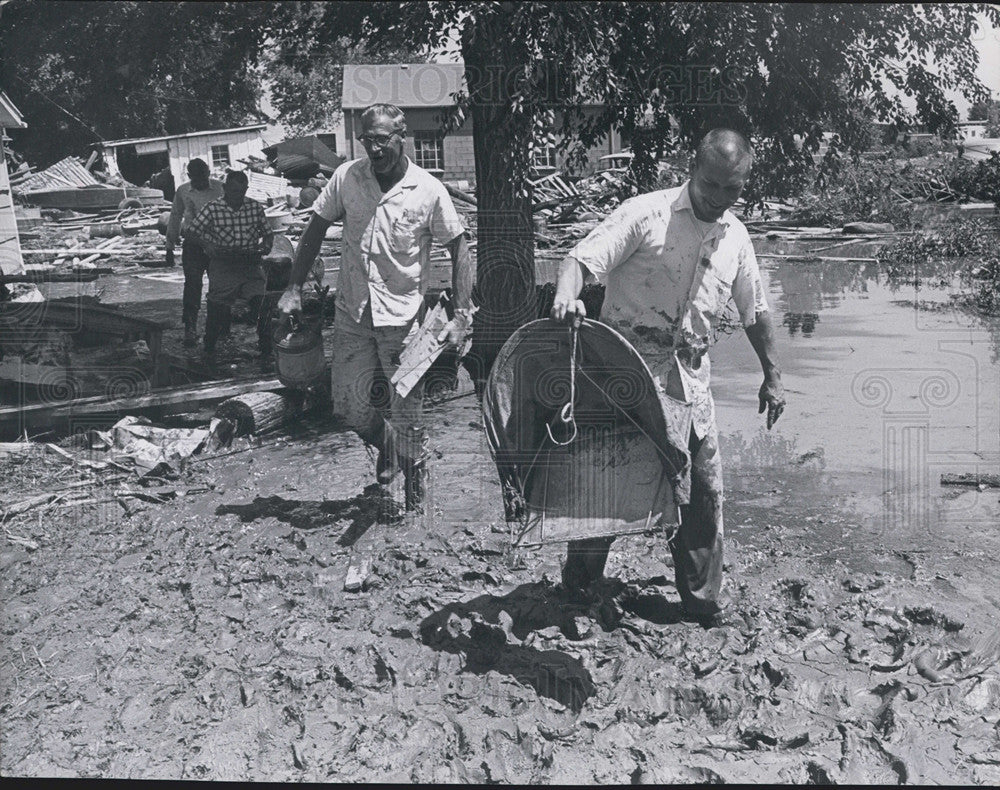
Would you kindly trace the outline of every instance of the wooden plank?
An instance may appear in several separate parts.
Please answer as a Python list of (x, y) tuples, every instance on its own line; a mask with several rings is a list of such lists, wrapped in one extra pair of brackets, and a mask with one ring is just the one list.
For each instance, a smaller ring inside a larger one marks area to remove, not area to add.
[(137, 413), (149, 409), (181, 404), (185, 406), (223, 400), (243, 393), (284, 389), (279, 379), (252, 380), (232, 379), (186, 387), (157, 390), (135, 398), (109, 400), (103, 395), (75, 399), (62, 404), (43, 403), (0, 408), (0, 423), (22, 422), (38, 425), (61, 419), (86, 415)]
[(70, 255), (110, 255), (124, 250), (103, 248), (97, 245), (92, 248), (54, 248), (28, 249), (22, 250), (22, 255), (58, 255), (64, 257)]
[(72, 271), (68, 272), (62, 271), (28, 271), (24, 274), (10, 275), (0, 275), (0, 282), (7, 283), (36, 283), (93, 282), (102, 274), (108, 274), (113, 273), (114, 269), (106, 268), (101, 268), (85, 271)]
[(23, 272), (23, 260), (18, 236), (19, 232), (17, 216), (17, 210), (13, 203), (8, 178), (8, 172), (2, 144), (0, 142), (0, 238), (5, 240), (0, 246), (0, 273), (13, 274), (19, 274)]
[(859, 257), (812, 256), (810, 255), (787, 255), (767, 253), (757, 253), (755, 257), (802, 262), (831, 262), (854, 263), (877, 263), (877, 258)]
[(987, 487), (1000, 488), (1000, 474), (984, 473), (968, 473), (954, 474), (946, 473), (941, 475), (940, 482), (943, 485), (956, 485), (976, 487)]

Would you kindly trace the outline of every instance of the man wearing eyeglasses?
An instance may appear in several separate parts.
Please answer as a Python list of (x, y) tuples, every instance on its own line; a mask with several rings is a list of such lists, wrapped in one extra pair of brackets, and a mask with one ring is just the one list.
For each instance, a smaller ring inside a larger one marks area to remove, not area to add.
[(389, 417), (378, 414), (370, 404), (371, 385), (379, 368), (390, 379), (398, 367), (400, 351), (417, 328), (429, 277), (430, 248), (435, 241), (449, 249), (452, 263), (452, 289), (456, 315), (444, 329), (449, 345), (460, 349), (471, 329), (473, 271), (461, 221), (443, 184), (404, 155), (405, 118), (398, 106), (376, 103), (362, 113), (359, 137), (368, 157), (346, 162), (337, 169), (313, 205), (313, 213), (297, 247), (289, 284), (277, 307), (283, 314), (294, 315), (301, 313), (301, 291), (330, 224), (343, 220), (342, 256), (336, 294), (335, 342), (332, 363), (332, 397), (334, 412), (344, 416), (361, 438), (379, 450), (375, 473), (380, 483), (389, 483), (402, 468), (406, 509), (418, 509), (424, 495), (426, 440), (422, 414), (422, 385), (415, 386), (405, 398), (392, 391)]

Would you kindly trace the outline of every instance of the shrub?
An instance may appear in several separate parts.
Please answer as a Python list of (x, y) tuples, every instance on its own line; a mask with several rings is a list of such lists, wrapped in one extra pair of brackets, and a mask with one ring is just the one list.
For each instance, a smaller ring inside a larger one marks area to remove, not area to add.
[(989, 314), (1000, 314), (1000, 258), (997, 254), (997, 231), (989, 224), (979, 219), (958, 219), (938, 230), (918, 233), (881, 248), (876, 255), (880, 268), (891, 278), (907, 277), (921, 271), (925, 275), (929, 273), (926, 268), (917, 269), (927, 264), (933, 269), (935, 263), (943, 263), (940, 273), (955, 271), (955, 261), (959, 258), (957, 272), (964, 287), (969, 289), (971, 300), (979, 311)]
[(954, 190), (974, 200), (989, 201), (1000, 207), (1000, 152), (993, 152), (988, 159), (975, 162), (965, 159), (955, 159), (950, 164), (950, 169), (947, 175), (947, 183)]
[(851, 161), (827, 164), (818, 177), (816, 185), (803, 194), (791, 219), (802, 224), (825, 225), (839, 225), (856, 221), (888, 222), (900, 228), (909, 228), (912, 223), (912, 207), (892, 191), (898, 184), (901, 172), (893, 160), (880, 161)]

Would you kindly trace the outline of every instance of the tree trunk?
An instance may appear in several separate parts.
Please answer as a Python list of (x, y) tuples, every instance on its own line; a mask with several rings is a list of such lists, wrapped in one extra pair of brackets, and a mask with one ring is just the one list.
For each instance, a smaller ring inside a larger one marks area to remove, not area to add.
[(477, 279), (474, 295), (480, 308), (474, 318), (472, 348), (463, 361), (481, 397), (485, 380), (501, 346), (517, 328), (536, 316), (534, 245), (530, 192), (526, 183), (528, 147), (532, 132), (531, 114), (514, 112), (511, 95), (519, 84), (525, 61), (510, 28), (513, 10), (502, 8), (500, 13), (480, 15), (462, 40), (473, 127), (477, 190)]

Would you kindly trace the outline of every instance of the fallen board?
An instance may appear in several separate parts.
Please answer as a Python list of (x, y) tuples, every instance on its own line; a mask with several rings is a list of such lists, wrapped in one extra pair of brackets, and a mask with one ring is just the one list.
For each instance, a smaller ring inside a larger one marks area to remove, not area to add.
[(245, 393), (271, 390), (283, 391), (282, 383), (276, 379), (251, 380), (243, 379), (232, 379), (185, 387), (157, 390), (135, 398), (111, 400), (102, 395), (76, 399), (60, 403), (44, 403), (0, 408), (0, 435), (20, 436), (24, 430), (48, 429), (75, 421), (93, 426), (100, 418), (117, 418), (126, 414), (139, 414), (150, 411), (166, 414), (176, 411), (189, 411), (193, 404), (209, 404)]
[(1000, 474), (984, 473), (968, 473), (954, 474), (946, 473), (941, 475), (940, 482), (943, 485), (956, 485), (976, 487), (982, 486), (1000, 488)]

